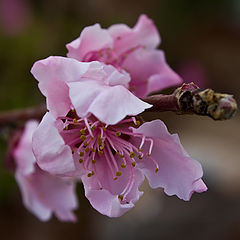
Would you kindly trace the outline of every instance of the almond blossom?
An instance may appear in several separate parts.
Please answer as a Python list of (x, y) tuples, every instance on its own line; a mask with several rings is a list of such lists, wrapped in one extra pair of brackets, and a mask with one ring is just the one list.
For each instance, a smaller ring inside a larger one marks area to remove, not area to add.
[(17, 146), (13, 151), (13, 155), (15, 160), (16, 166), (15, 178), (20, 188), (22, 195), (24, 204), (27, 209), (41, 220), (44, 221), (49, 220), (53, 212), (59, 220), (66, 221), (76, 221), (76, 218), (72, 211), (77, 208), (77, 200), (74, 192), (75, 188), (75, 182), (54, 176), (53, 176), (42, 170), (38, 166), (32, 151), (32, 135), (38, 125), (37, 120), (30, 120), (26, 123), (24, 131)]
[(46, 97), (48, 110), (33, 136), (33, 151), (40, 168), (53, 175), (75, 178), (81, 178), (84, 185), (86, 196), (94, 208), (101, 213), (110, 217), (116, 217), (120, 216), (133, 207), (143, 193), (139, 189), (145, 176), (152, 188), (162, 187), (167, 195), (176, 195), (183, 200), (189, 200), (193, 192), (203, 192), (207, 189), (201, 178), (203, 173), (201, 166), (198, 162), (190, 158), (181, 145), (177, 135), (169, 134), (163, 122), (159, 120), (144, 123), (136, 116), (152, 106), (135, 97), (128, 89), (130, 78), (126, 72), (120, 72), (112, 66), (97, 62), (89, 62), (83, 63), (74, 59), (59, 57), (50, 57), (35, 63), (31, 71), (39, 83), (40, 90)]
[(137, 24), (131, 29), (126, 24), (117, 24), (113, 25), (107, 29), (102, 29), (100, 25), (97, 24), (84, 28), (80, 35), (80, 37), (66, 45), (68, 52), (67, 56), (83, 62), (99, 61), (110, 64), (122, 71), (127, 71), (131, 77), (129, 88), (136, 96), (141, 97), (145, 96), (152, 92), (161, 90), (168, 87), (181, 84), (182, 82), (181, 78), (168, 66), (165, 59), (164, 52), (156, 49), (161, 41), (158, 31), (152, 20), (145, 15), (141, 15), (138, 20)]

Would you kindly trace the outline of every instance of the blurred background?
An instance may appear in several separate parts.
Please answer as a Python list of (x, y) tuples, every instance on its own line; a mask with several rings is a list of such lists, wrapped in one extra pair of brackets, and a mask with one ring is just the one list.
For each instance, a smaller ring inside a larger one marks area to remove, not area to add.
[[(199, 1), (187, 0), (131, 0), (89, 0), (85, 1), (77, 0), (0, 0), (0, 111), (37, 105), (45, 100), (38, 90), (36, 81), (29, 72), (32, 65), (35, 61), (52, 55), (66, 56), (65, 44), (78, 37), (84, 27), (95, 23), (99, 23), (106, 28), (115, 23), (125, 23), (132, 27), (141, 13), (145, 13), (153, 19), (160, 32), (162, 39), (160, 48), (165, 51), (167, 60), (171, 67), (181, 75), (187, 83), (193, 81), (201, 87), (210, 87), (220, 92), (233, 93), (239, 103), (240, 71), (240, 0), (203, 0)], [(159, 118), (165, 121), (171, 133), (178, 133), (183, 145), (192, 157), (200, 161), (204, 169), (204, 180), (208, 186), (209, 190), (201, 194), (194, 194), (190, 202), (185, 202), (175, 197), (167, 197), (161, 189), (153, 190), (146, 183), (141, 187), (145, 193), (134, 209), (118, 219), (110, 219), (97, 213), (90, 205), (84, 195), (81, 183), (78, 188), (79, 199), (78, 224), (62, 223), (54, 218), (46, 223), (42, 223), (28, 212), (22, 204), (21, 196), (12, 174), (7, 171), (4, 161), (8, 129), (1, 130), (0, 145), (0, 218), (1, 239), (69, 239), (117, 239), (161, 239), (165, 240), (172, 239), (221, 239), (233, 240), (240, 239), (240, 137), (239, 114), (229, 121), (217, 122), (203, 117), (189, 116), (181, 116), (171, 113), (145, 115), (147, 119), (154, 119)]]

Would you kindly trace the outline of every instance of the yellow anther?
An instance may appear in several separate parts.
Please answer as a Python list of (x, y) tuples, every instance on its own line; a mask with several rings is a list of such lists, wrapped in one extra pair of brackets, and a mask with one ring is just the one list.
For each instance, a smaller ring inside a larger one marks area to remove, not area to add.
[(83, 162), (83, 159), (81, 158), (78, 160), (80, 164)]
[(86, 149), (85, 147), (85, 151), (87, 154), (90, 150), (90, 148), (88, 146)]
[(136, 163), (137, 162), (132, 162), (131, 166), (132, 165), (134, 168), (136, 164)]
[(106, 131), (107, 130), (106, 127), (102, 127), (103, 131)]
[(86, 176), (91, 177), (92, 175), (92, 173), (88, 173), (88, 175)]
[(141, 124), (141, 123), (138, 119), (136, 122), (136, 126), (140, 126)]
[(135, 153), (134, 152), (130, 152), (130, 158), (134, 158), (135, 157)]
[(118, 150), (115, 152), (120, 155), (120, 151)]
[(96, 149), (94, 148), (91, 149), (92, 152), (96, 152)]
[(159, 170), (158, 168), (155, 168), (155, 169), (156, 174)]
[(96, 162), (96, 160), (94, 158), (92, 161), (92, 164), (95, 164)]
[(118, 131), (114, 134), (118, 137), (122, 134), (120, 133), (122, 132)]
[(86, 140), (86, 136), (85, 135), (81, 135), (80, 138), (82, 141)]
[(72, 154), (74, 154), (74, 150), (72, 148)]
[(64, 129), (64, 130), (68, 130), (68, 126), (67, 125)]
[(80, 157), (83, 157), (84, 156), (84, 152), (80, 152)]
[(92, 177), (95, 173), (93, 170), (91, 174), (92, 174)]
[(74, 113), (75, 111), (75, 109), (70, 110)]
[(82, 144), (86, 147), (88, 144), (89, 143), (85, 142)]
[(104, 148), (104, 143), (102, 143), (99, 147), (100, 150), (103, 150)]
[(123, 200), (123, 195), (119, 195), (118, 197), (122, 202)]
[(142, 149), (138, 149), (138, 152), (142, 152)]
[(92, 132), (93, 131), (97, 128), (96, 127), (95, 125), (91, 127)]
[(86, 135), (86, 130), (85, 129), (81, 129), (80, 132), (80, 133), (84, 135), (85, 133)]
[(121, 176), (122, 175), (121, 171), (117, 171), (116, 174), (116, 176)]
[(119, 156), (122, 158), (126, 157), (122, 154), (122, 155)]
[(76, 125), (77, 121), (77, 119), (75, 117), (73, 120), (73, 124)]
[(113, 180), (115, 181), (119, 178), (116, 177), (114, 177)]
[(101, 156), (103, 153), (103, 151), (98, 151), (98, 155)]
[(121, 166), (121, 168), (126, 168), (126, 165), (122, 163)]

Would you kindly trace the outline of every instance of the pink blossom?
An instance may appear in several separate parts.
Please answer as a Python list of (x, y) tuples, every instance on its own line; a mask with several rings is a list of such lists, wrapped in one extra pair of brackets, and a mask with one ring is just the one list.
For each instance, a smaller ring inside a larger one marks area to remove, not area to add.
[(39, 123), (33, 119), (27, 122), (23, 133), (18, 144), (13, 152), (16, 164), (16, 170), (15, 177), (21, 191), (24, 205), (27, 209), (41, 220), (44, 221), (49, 220), (53, 212), (57, 217), (57, 218), (63, 221), (75, 221), (76, 217), (72, 212), (78, 205), (74, 191), (75, 185), (73, 181), (68, 180), (51, 175), (40, 169), (36, 163), (36, 160), (32, 151), (32, 135)]
[(31, 71), (39, 82), (39, 87), (47, 99), (49, 112), (45, 114), (39, 126), (33, 136), (33, 151), (39, 166), (45, 171), (54, 175), (81, 178), (84, 185), (86, 196), (94, 208), (103, 214), (112, 217), (120, 216), (133, 207), (143, 193), (138, 189), (146, 176), (152, 188), (162, 187), (168, 195), (176, 195), (183, 200), (189, 200), (193, 192), (203, 192), (207, 189), (202, 180), (202, 169), (200, 164), (189, 157), (181, 145), (177, 135), (170, 135), (162, 121), (158, 120), (142, 124), (135, 116), (152, 106), (145, 103), (133, 95), (127, 88), (130, 79), (127, 73), (121, 73), (112, 66), (97, 62), (84, 63), (69, 58), (52, 57), (36, 62)]
[(97, 60), (114, 66), (120, 70), (128, 72), (132, 78), (128, 88), (138, 97), (142, 97), (152, 92), (161, 90), (168, 87), (181, 84), (182, 82), (181, 78), (167, 65), (163, 51), (156, 49), (160, 42), (160, 36), (153, 22), (145, 15), (141, 15), (138, 20), (137, 24), (131, 29), (126, 24), (116, 24), (107, 29), (102, 29), (100, 25), (98, 24), (84, 28), (79, 38), (66, 45), (68, 52), (67, 56), (83, 62), (88, 62)]

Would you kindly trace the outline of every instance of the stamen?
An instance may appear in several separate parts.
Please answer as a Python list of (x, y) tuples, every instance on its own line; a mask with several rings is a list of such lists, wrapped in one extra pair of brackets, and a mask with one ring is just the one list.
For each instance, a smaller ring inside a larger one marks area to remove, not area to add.
[(80, 132), (82, 135), (86, 134), (86, 133), (85, 129), (81, 129)]
[(87, 128), (91, 136), (94, 137), (88, 122), (86, 117), (85, 119), (84, 117), (84, 121)]
[(118, 137), (122, 134), (120, 133), (122, 132), (118, 131), (114, 134)]
[(78, 124), (77, 123), (77, 119), (75, 118), (72, 120), (74, 125)]

